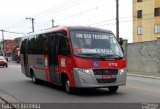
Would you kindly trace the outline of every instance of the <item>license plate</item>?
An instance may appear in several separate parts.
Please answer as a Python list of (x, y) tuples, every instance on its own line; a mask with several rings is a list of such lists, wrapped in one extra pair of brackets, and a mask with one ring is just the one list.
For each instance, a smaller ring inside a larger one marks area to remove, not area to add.
[(112, 79), (112, 75), (103, 75), (102, 78), (103, 79), (107, 80)]

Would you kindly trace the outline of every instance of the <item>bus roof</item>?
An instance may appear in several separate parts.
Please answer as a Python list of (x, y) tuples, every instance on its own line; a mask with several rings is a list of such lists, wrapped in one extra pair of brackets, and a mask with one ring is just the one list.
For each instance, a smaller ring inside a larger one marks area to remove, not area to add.
[(90, 27), (78, 26), (72, 26), (68, 28), (72, 31), (89, 31), (102, 32), (113, 33), (109, 30), (103, 29), (94, 27)]
[(28, 37), (32, 36), (40, 34), (47, 33), (55, 32), (61, 30), (77, 31), (88, 31), (97, 32), (101, 32), (114, 33), (112, 31), (105, 29), (104, 29), (93, 27), (78, 26), (60, 26), (62, 27), (58, 27), (49, 29), (39, 32), (35, 33), (37, 32), (33, 33), (31, 33), (24, 36), (23, 39), (30, 38)]

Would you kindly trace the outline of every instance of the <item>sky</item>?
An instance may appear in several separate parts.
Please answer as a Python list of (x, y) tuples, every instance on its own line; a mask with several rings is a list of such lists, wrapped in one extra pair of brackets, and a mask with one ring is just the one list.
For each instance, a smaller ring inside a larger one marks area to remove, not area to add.
[[(0, 0), (0, 30), (4, 30), (12, 32), (23, 33), (28, 33), (32, 32), (32, 25), (31, 20), (27, 19), (26, 18), (26, 17), (30, 18), (34, 18), (35, 32), (39, 32), (52, 27), (52, 23), (51, 20), (54, 19), (54, 25), (57, 26), (57, 25), (62, 26), (66, 25), (73, 26), (79, 25), (82, 26), (87, 26), (100, 28), (112, 30), (115, 35), (116, 33), (116, 20), (115, 22), (116, 14), (116, 0)], [(132, 30), (133, 29), (132, 24), (132, 4), (133, 0), (119, 0), (119, 5), (120, 27), (120, 37), (121, 37), (128, 40), (128, 42), (132, 42), (133, 33)], [(7, 33), (5, 31), (4, 35), (5, 39), (13, 39), (17, 37), (23, 37), (23, 34), (19, 34)], [(2, 36), (0, 32), (0, 40), (2, 40)]]

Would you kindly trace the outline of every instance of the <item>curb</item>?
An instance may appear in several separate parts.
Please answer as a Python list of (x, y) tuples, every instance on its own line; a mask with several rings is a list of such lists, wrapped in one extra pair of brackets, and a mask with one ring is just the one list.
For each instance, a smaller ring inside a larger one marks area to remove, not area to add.
[(14, 103), (22, 103), (13, 96), (9, 94), (1, 89), (0, 90), (0, 99), (3, 99), (1, 100), (10, 105), (11, 105), (12, 108), (15, 109), (13, 105), (11, 104)]
[(150, 76), (141, 75), (133, 74), (127, 74), (127, 76), (132, 76), (145, 78), (157, 79), (160, 80), (160, 77)]

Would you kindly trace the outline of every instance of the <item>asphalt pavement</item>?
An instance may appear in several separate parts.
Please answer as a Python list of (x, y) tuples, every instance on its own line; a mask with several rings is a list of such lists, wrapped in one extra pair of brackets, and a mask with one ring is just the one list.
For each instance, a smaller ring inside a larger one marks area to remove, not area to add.
[[(140, 104), (145, 102), (152, 103), (159, 103), (160, 101), (160, 80), (158, 79), (145, 78), (132, 76), (128, 76), (127, 78), (127, 82), (126, 86), (124, 86), (120, 87), (117, 93), (113, 94), (109, 93), (107, 89), (104, 88), (100, 89), (93, 90), (87, 89), (86, 90), (82, 89), (76, 91), (76, 94), (72, 95), (69, 95), (65, 93), (61, 87), (59, 87), (46, 83), (42, 82), (41, 84), (37, 85), (33, 84), (30, 78), (27, 78), (22, 74), (20, 65), (16, 63), (9, 63), (9, 67), (7, 68), (0, 68), (0, 89), (1, 89), (13, 99), (18, 101), (16, 102), (29, 103), (79, 103), (130, 103), (140, 103)], [(8, 98), (3, 95), (4, 99)], [(1, 98), (3, 94), (0, 94)], [(16, 101), (11, 101), (12, 103)]]

